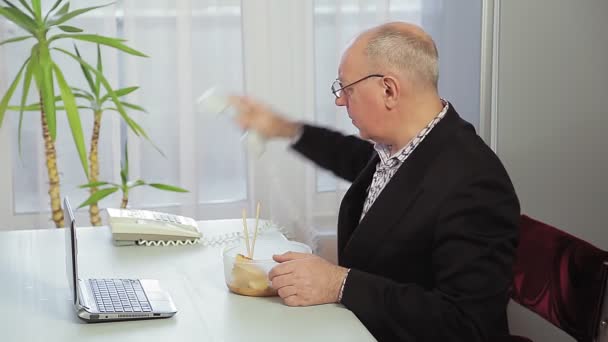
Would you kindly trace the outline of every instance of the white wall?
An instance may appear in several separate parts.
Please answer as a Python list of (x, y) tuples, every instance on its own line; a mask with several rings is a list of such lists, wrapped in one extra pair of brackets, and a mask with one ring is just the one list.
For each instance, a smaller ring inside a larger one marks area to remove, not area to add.
[[(497, 152), (509, 171), (522, 204), (522, 212), (557, 226), (604, 249), (608, 249), (607, 203), (608, 189), (608, 154), (605, 141), (608, 125), (608, 1), (604, 0), (510, 0), (500, 1), (497, 110)], [(574, 341), (570, 337), (516, 305), (509, 307), (511, 332), (530, 337), (536, 342)]]

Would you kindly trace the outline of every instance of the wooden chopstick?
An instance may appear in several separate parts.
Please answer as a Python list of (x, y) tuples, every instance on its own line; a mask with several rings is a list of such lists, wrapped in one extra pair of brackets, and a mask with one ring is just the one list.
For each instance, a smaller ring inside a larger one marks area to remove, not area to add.
[(251, 258), (252, 255), (250, 247), (249, 240), (247, 225), (246, 216), (247, 218), (246, 208), (244, 208), (242, 212), (243, 222), (244, 234), (247, 252), (249, 258)]
[(255, 245), (258, 233), (258, 226), (260, 211), (260, 202), (257, 202), (256, 215), (255, 228), (252, 246), (251, 251), (251, 256), (249, 256), (253, 259), (254, 252), (255, 248)]

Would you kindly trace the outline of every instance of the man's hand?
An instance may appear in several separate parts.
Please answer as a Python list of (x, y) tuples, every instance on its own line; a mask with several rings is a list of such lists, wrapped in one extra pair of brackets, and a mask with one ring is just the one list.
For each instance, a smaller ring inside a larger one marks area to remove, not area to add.
[(274, 260), (280, 263), (271, 270), (269, 274), (269, 278), (272, 283), (272, 287), (277, 290), (279, 295), (287, 306), (305, 306), (329, 303), (336, 303), (343, 280), (346, 275), (347, 269), (330, 263), (318, 256), (302, 253), (288, 252), (281, 255), (272, 256)]
[(281, 137), (288, 138), (294, 138), (297, 134), (301, 124), (288, 120), (269, 107), (248, 97), (240, 96), (231, 96), (230, 101), (235, 107), (239, 113), (236, 118), (237, 123), (243, 128), (248, 129), (252, 129), (259, 133), (265, 138)]

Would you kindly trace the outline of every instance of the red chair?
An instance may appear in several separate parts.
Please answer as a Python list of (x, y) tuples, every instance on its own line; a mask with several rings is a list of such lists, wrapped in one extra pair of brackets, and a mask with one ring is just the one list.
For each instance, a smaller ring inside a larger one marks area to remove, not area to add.
[[(604, 296), (608, 274), (608, 253), (582, 240), (553, 227), (522, 214), (520, 229), (520, 238), (513, 270), (513, 282), (511, 290), (511, 299), (539, 315), (580, 342), (596, 342), (606, 334), (607, 316)], [(511, 336), (507, 341), (532, 341), (524, 337)]]

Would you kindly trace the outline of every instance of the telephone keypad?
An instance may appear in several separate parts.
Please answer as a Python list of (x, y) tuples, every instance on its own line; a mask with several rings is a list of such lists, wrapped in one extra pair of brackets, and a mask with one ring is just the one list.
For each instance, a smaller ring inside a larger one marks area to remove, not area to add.
[(183, 223), (179, 216), (161, 213), (154, 213), (153, 215), (155, 220), (158, 220), (169, 223), (183, 224)]
[(123, 212), (125, 216), (137, 219), (148, 220), (155, 220), (164, 222), (169, 223), (181, 224), (185, 224), (185, 223), (181, 216), (168, 214), (164, 213), (160, 213), (143, 210), (124, 210)]

